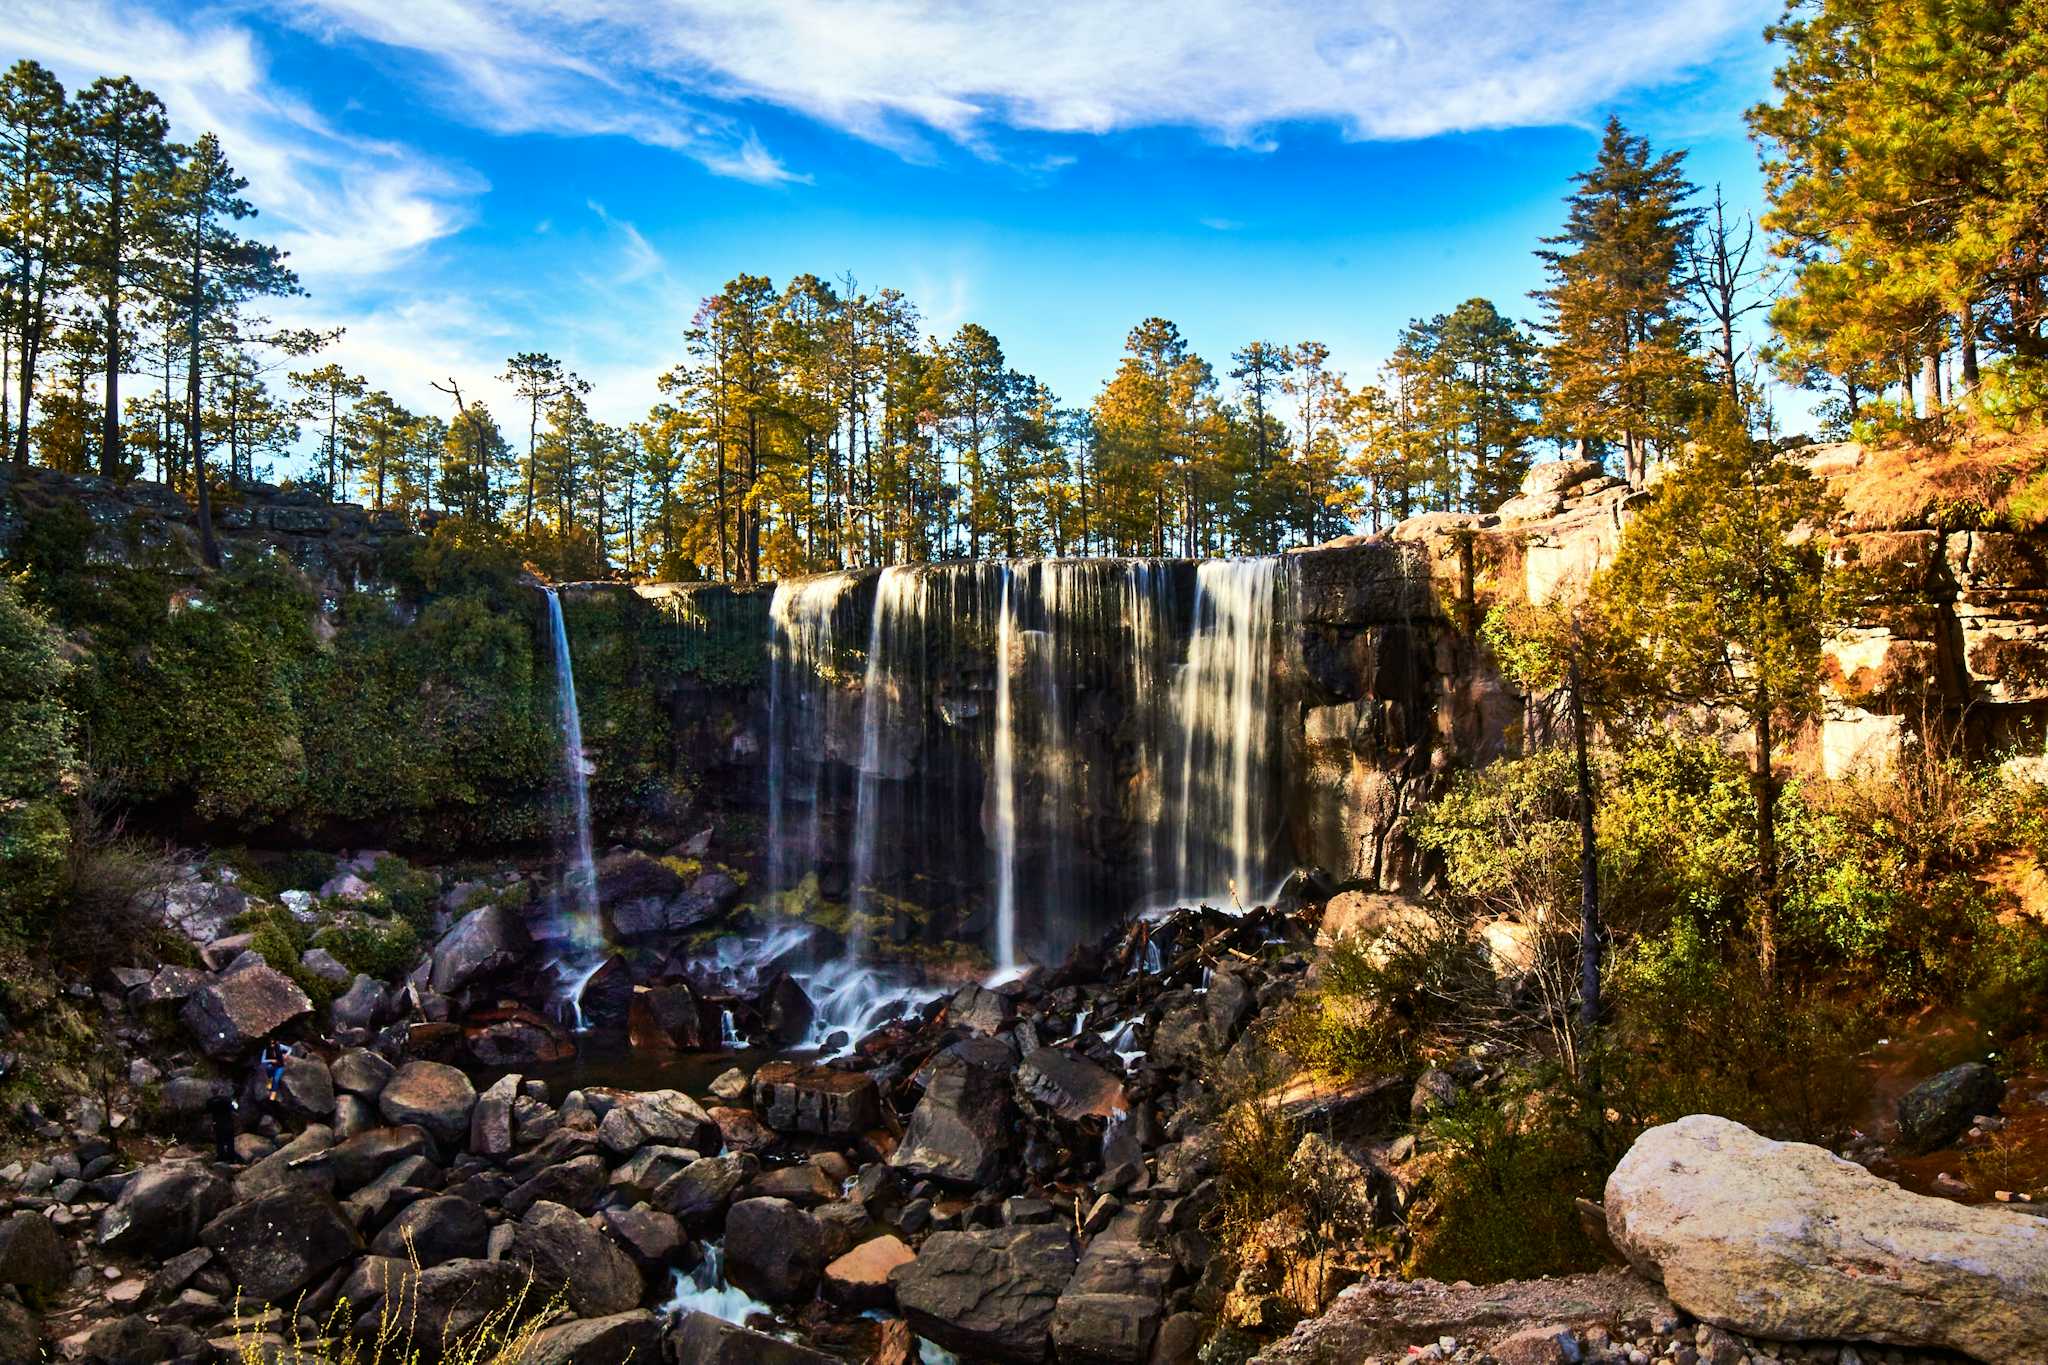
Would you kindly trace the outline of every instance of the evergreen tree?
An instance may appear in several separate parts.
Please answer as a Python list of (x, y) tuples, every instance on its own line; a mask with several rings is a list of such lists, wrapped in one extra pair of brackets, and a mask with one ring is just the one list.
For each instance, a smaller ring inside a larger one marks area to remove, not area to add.
[(1575, 177), (1578, 187), (1568, 198), (1567, 225), (1538, 252), (1550, 282), (1534, 296), (1543, 304), (1548, 341), (1543, 358), (1551, 383), (1544, 402), (1545, 429), (1557, 439), (1575, 441), (1591, 456), (1610, 444), (1621, 447), (1625, 477), (1640, 487), (1652, 454), (1673, 449), (1698, 376), (1681, 275), (1682, 255), (1698, 215), (1685, 204), (1695, 191), (1682, 175), (1683, 152), (1652, 156), (1647, 140), (1627, 132), (1618, 119), (1609, 118), (1594, 168)]

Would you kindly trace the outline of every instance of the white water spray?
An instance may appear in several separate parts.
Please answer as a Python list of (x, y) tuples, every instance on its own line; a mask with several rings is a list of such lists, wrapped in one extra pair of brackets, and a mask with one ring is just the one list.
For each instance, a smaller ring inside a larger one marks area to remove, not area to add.
[(580, 1001), (582, 990), (602, 964), (603, 932), (598, 908), (588, 788), (588, 762), (584, 748), (571, 653), (558, 592), (550, 586), (545, 591), (555, 663), (558, 727), (561, 738), (561, 768), (569, 818), (560, 898), (568, 910), (566, 954), (554, 964), (562, 979), (561, 996), (573, 1014), (579, 1030), (583, 1025)]
[(1016, 667), (1016, 596), (1013, 571), (1006, 566), (1003, 572), (996, 639), (996, 698), (991, 779), (994, 795), (992, 843), (996, 867), (996, 970), (999, 975), (1016, 970), (1016, 762), (1015, 709), (1012, 677)]

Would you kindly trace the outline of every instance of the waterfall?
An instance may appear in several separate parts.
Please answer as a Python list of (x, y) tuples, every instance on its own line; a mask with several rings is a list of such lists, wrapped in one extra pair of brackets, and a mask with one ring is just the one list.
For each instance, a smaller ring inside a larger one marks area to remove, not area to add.
[(996, 636), (996, 696), (990, 780), (993, 806), (992, 839), (995, 868), (996, 913), (994, 955), (998, 973), (1007, 973), (1016, 967), (1015, 919), (1016, 913), (1016, 787), (1015, 760), (1016, 738), (1014, 688), (1017, 598), (1014, 571), (1004, 567)]
[(831, 738), (832, 677), (837, 659), (835, 616), (849, 577), (838, 574), (777, 583), (771, 601), (768, 773), (768, 845), (767, 890), (772, 902), (801, 887), (807, 877), (822, 880), (824, 779)]
[(1273, 665), (1275, 579), (1279, 560), (1271, 558), (1207, 561), (1198, 566), (1192, 630), (1176, 696), (1175, 719), (1179, 737), (1178, 809), (1175, 836), (1175, 892), (1181, 899), (1227, 899), (1246, 906), (1267, 892), (1272, 795), (1270, 683)]
[(909, 636), (923, 628), (922, 578), (908, 566), (892, 566), (881, 571), (871, 619), (861, 698), (861, 744), (849, 899), (852, 936), (860, 937), (875, 910), (874, 883), (879, 873), (879, 845), (884, 816), (883, 786), (902, 759), (890, 752), (890, 743), (907, 725), (910, 658), (898, 656), (911, 653)]
[(580, 1023), (580, 993), (597, 966), (596, 959), (604, 943), (598, 908), (588, 790), (588, 763), (584, 749), (571, 654), (558, 592), (550, 586), (545, 591), (555, 663), (558, 727), (561, 738), (561, 764), (567, 819), (561, 901), (567, 912), (567, 955), (556, 963), (563, 980), (563, 998)]

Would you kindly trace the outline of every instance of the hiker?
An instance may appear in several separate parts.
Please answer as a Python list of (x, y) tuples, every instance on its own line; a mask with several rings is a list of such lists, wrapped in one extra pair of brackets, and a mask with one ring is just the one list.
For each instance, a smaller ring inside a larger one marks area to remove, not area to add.
[(218, 1161), (233, 1163), (236, 1158), (233, 1143), (235, 1132), (235, 1116), (238, 1106), (232, 1095), (217, 1093), (208, 1100), (206, 1108), (211, 1120)]
[(267, 1082), (266, 1103), (276, 1103), (284, 1079), (287, 1059), (293, 1054), (289, 1044), (273, 1039), (265, 1047), (259, 1060)]

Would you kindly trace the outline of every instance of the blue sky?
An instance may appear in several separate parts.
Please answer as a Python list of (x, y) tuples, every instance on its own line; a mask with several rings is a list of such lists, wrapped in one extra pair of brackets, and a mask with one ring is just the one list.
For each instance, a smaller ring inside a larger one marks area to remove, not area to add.
[(1113, 368), (1128, 328), (1151, 313), (1171, 317), (1220, 372), (1245, 340), (1324, 340), (1340, 369), (1369, 376), (1404, 321), (1481, 293), (1526, 314), (1537, 237), (1556, 228), (1569, 176), (1588, 162), (1610, 110), (1661, 145), (1689, 146), (1693, 177), (1754, 208), (1759, 180), (1739, 112), (1767, 92), (1774, 0), (1384, 0), (1356, 4), (930, 0), (279, 0), (220, 3), (0, 0), (0, 45), (50, 64), (68, 83), (126, 71), (165, 96), (180, 137), (213, 127), (251, 184), (261, 232), (289, 248), (309, 293), (271, 310), (294, 321), (347, 327), (338, 358), (417, 407), (445, 406), (428, 382), (450, 375), (495, 399), (490, 380), (513, 350), (548, 349), (596, 382), (593, 405), (616, 421), (643, 414), (698, 299), (741, 270), (784, 278), (801, 269), (909, 292), (937, 333), (973, 319), (996, 331), (1012, 361), (1084, 403)]

